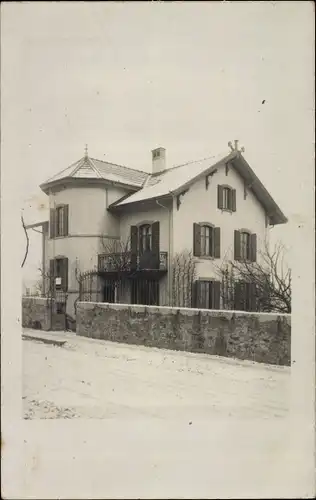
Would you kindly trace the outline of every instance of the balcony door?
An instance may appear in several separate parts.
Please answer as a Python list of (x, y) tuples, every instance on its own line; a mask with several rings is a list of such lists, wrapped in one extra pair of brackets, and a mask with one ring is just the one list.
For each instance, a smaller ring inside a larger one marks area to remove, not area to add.
[(131, 226), (131, 244), (132, 262), (133, 268), (152, 270), (159, 269), (160, 257), (160, 229), (159, 220), (151, 224), (147, 223), (139, 226)]

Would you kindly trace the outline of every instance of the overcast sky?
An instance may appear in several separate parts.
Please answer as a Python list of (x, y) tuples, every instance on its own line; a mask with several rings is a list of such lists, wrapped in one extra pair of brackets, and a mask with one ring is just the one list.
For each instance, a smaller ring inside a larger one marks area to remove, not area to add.
[[(151, 167), (151, 150), (158, 146), (166, 147), (168, 166), (228, 151), (227, 141), (237, 139), (245, 148), (245, 157), (290, 220), (287, 227), (273, 229), (287, 245), (291, 240), (291, 224), (311, 214), (311, 169), (313, 165), (313, 41), (313, 6), (311, 2), (205, 2), (169, 3), (137, 2), (37, 3), (2, 5), (2, 77), (5, 123), (7, 127), (3, 134), (7, 168), (18, 166), (21, 177), (21, 203), (38, 192), (38, 185), (82, 156), (87, 142), (90, 156), (149, 171)], [(29, 266), (33, 266), (38, 257), (33, 246)]]

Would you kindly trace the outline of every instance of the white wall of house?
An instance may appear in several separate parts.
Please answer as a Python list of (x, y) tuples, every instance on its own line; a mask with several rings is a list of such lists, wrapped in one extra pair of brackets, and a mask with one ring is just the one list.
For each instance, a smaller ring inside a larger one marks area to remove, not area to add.
[(168, 210), (157, 205), (157, 207), (147, 209), (136, 208), (136, 207), (121, 214), (120, 219), (120, 232), (122, 241), (125, 242), (130, 238), (130, 229), (132, 225), (137, 225), (159, 221), (160, 235), (160, 252), (169, 252), (169, 210)]
[(75, 275), (76, 266), (81, 272), (93, 269), (97, 266), (98, 254), (103, 252), (101, 237), (120, 237), (120, 223), (118, 218), (107, 211), (109, 205), (126, 194), (126, 190), (112, 186), (87, 186), (65, 186), (57, 190), (49, 196), (49, 207), (52, 208), (60, 204), (65, 204), (69, 206), (68, 226), (69, 234), (65, 237), (49, 238), (49, 231), (46, 236), (44, 244), (45, 250), (45, 268), (48, 273), (50, 258), (68, 257), (68, 288), (69, 294), (67, 306), (67, 311), (73, 315), (73, 303), (77, 296), (78, 284)]
[[(268, 235), (265, 219), (265, 211), (252, 193), (248, 191), (246, 199), (244, 199), (244, 182), (233, 168), (229, 168), (227, 176), (224, 165), (219, 167), (217, 173), (210, 177), (208, 189), (206, 189), (205, 176), (189, 187), (189, 191), (181, 198), (181, 204), (178, 211), (176, 207), (176, 201), (174, 201), (173, 220), (173, 248), (175, 253), (185, 249), (193, 251), (193, 223), (207, 222), (221, 228), (221, 259), (203, 258), (197, 258), (197, 276), (202, 277), (216, 277), (216, 267), (224, 261), (233, 259), (234, 253), (234, 230), (245, 229), (257, 234), (257, 256), (263, 247), (265, 239)], [(223, 211), (217, 208), (217, 187), (225, 184), (236, 190), (236, 212)]]

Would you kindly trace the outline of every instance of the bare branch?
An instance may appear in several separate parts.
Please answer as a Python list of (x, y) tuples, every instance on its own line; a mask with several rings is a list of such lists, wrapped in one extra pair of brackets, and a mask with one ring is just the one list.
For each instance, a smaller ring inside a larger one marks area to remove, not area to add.
[(21, 215), (21, 218), (22, 226), (24, 230), (26, 238), (26, 246), (25, 253), (23, 261), (21, 265), (21, 268), (23, 268), (27, 258), (29, 249), (29, 237), (25, 224), (23, 215)]

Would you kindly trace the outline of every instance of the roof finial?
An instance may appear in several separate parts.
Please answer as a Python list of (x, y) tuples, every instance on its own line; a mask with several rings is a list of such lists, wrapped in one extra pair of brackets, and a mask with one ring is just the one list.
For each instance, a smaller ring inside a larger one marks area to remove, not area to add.
[(88, 146), (86, 143), (85, 148), (85, 158), (88, 158)]
[(233, 153), (235, 151), (243, 153), (245, 150), (244, 146), (243, 148), (242, 146), (239, 150), (238, 147), (238, 142), (239, 142), (238, 140), (234, 140), (234, 146), (231, 141), (227, 143), (229, 144), (228, 145)]

